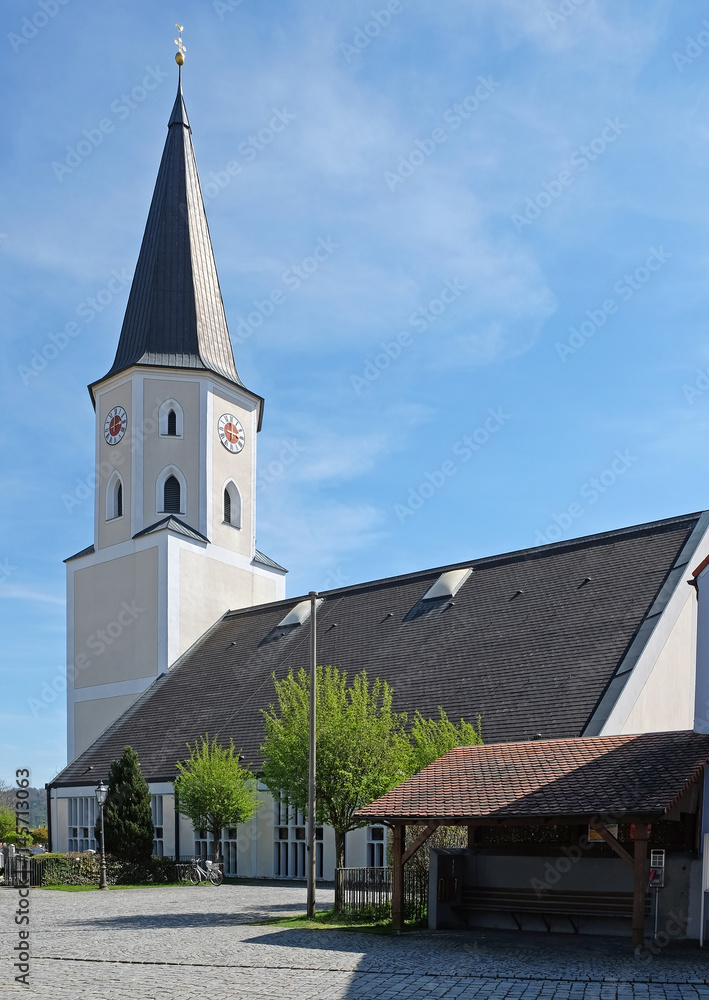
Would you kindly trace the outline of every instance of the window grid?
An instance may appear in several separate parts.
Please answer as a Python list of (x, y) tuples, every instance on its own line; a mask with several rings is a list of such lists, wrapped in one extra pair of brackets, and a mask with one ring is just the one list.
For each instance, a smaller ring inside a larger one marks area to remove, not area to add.
[[(238, 828), (222, 828), (222, 838), (221, 845), (223, 861), (223, 871), (226, 876), (235, 876), (237, 872), (238, 852), (237, 853)], [(195, 847), (194, 851), (195, 857), (205, 859), (214, 857), (214, 843), (212, 835), (204, 829), (199, 830), (195, 829)]]
[(85, 851), (98, 849), (95, 833), (95, 829), (97, 818), (97, 805), (95, 796), (69, 797), (68, 804), (68, 852), (84, 853)]
[(370, 826), (367, 831), (367, 867), (374, 868), (379, 868), (386, 867), (385, 846), (386, 841), (385, 836), (385, 828), (382, 826)]
[(164, 856), (164, 841), (163, 818), (163, 795), (151, 795), (151, 811), (154, 828), (153, 855), (160, 856)]
[[(281, 795), (274, 802), (274, 876), (284, 878), (305, 878), (307, 874), (307, 822), (304, 814), (288, 803), (287, 799)], [(323, 827), (316, 827), (316, 877), (322, 878), (324, 861), (323, 854)]]

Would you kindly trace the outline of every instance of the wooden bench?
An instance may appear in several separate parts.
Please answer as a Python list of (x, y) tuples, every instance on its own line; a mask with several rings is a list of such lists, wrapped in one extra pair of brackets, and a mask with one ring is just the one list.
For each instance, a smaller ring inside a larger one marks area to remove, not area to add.
[[(579, 917), (616, 917), (631, 918), (633, 909), (633, 892), (620, 892), (549, 889), (540, 894), (533, 889), (478, 886), (462, 886), (462, 902), (453, 905), (456, 910), (479, 912), (505, 912), (511, 915), (520, 931), (522, 927), (518, 915), (526, 913), (539, 915), (546, 925), (547, 931), (551, 931), (551, 917), (558, 916), (568, 918), (575, 932), (579, 931)], [(645, 905), (646, 914), (650, 912), (650, 898), (646, 893)]]

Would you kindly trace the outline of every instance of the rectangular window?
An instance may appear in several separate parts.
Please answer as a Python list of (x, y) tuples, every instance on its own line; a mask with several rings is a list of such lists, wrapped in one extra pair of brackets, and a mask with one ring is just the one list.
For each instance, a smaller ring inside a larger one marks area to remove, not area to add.
[(164, 856), (163, 821), (163, 795), (151, 795), (151, 808), (152, 820), (154, 827), (153, 854), (157, 856)]
[(381, 826), (373, 826), (368, 828), (367, 837), (367, 867), (374, 868), (386, 867), (385, 848), (385, 828)]
[(95, 831), (98, 810), (95, 796), (69, 797), (68, 804), (68, 848), (69, 852), (83, 853), (89, 850), (97, 851), (99, 846), (96, 840)]

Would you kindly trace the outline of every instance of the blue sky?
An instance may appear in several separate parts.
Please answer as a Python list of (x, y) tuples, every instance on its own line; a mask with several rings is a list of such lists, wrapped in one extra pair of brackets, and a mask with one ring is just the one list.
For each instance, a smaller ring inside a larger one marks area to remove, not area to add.
[[(2, 623), (0, 776), (30, 766), (35, 785), (48, 781), (65, 762), (65, 697), (46, 695), (65, 669), (64, 558), (92, 541), (94, 421), (86, 386), (111, 366), (176, 87), (174, 22), (185, 25), (185, 95), (238, 369), (245, 384), (267, 399), (259, 446), (258, 545), (290, 569), (289, 595), (395, 574), (709, 507), (709, 352), (706, 273), (709, 266), (709, 27), (704, 3), (657, 0), (453, 0), (295, 4), (286, 0), (159, 1), (27, 0), (3, 11), (0, 256), (2, 261), (0, 616)], [(279, 288), (284, 301), (261, 323), (258, 306)], [(308, 275), (301, 266), (319, 245), (324, 260)]]

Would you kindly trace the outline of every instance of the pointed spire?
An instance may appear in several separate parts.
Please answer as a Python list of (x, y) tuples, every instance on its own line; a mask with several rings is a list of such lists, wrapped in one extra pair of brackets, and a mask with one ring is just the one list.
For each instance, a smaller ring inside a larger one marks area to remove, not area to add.
[(114, 362), (108, 376), (134, 365), (198, 369), (208, 369), (242, 386), (237, 373), (214, 258), (191, 138), (191, 131), (182, 93), (181, 67), (176, 99), (168, 125), (168, 132)]

